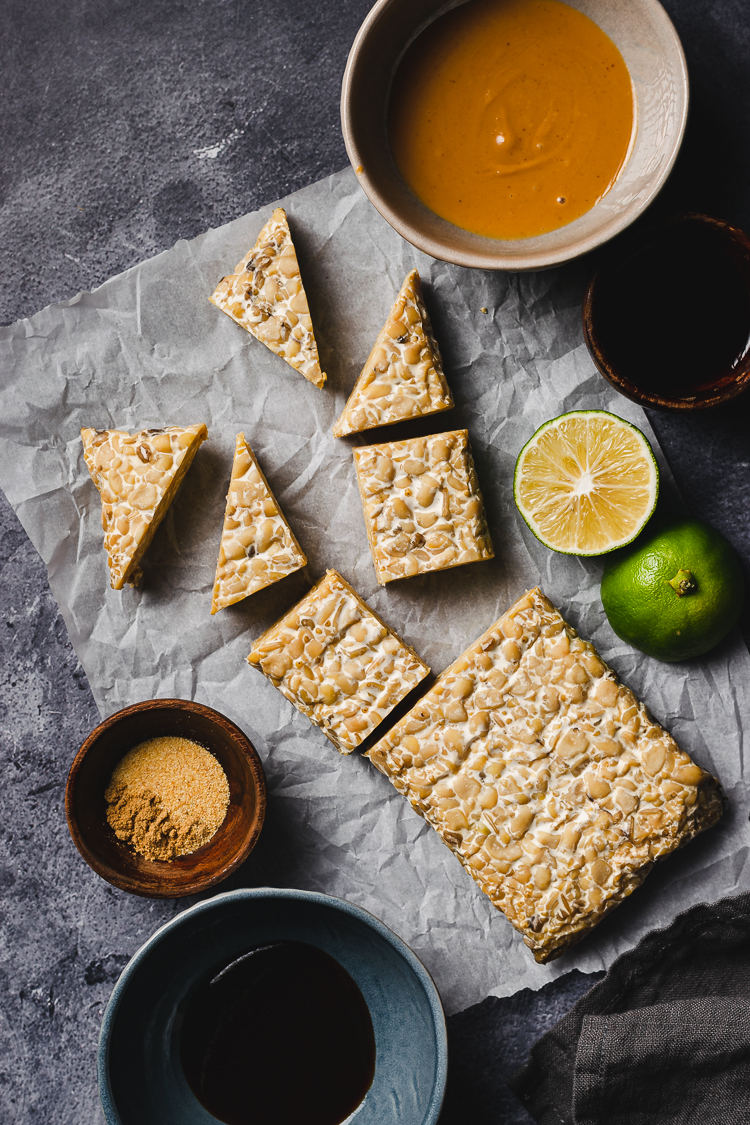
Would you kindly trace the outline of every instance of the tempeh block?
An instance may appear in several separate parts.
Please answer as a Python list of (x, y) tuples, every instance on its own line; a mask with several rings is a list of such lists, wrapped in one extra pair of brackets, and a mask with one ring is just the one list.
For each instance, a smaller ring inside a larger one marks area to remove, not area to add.
[(86, 428), (81, 429), (85, 461), (101, 497), (103, 528), (112, 588), (121, 589), (126, 583), (135, 587), (142, 576), (139, 563), (178, 489), (199, 447), (207, 437), (207, 427), (202, 423), (191, 426), (142, 430), (134, 434), (121, 431)]
[(540, 963), (551, 960), (582, 938), (643, 881), (654, 863), (720, 820), (724, 806), (718, 781), (692, 761), (602, 661), (591, 644), (580, 639), (538, 588), (526, 594), (443, 674), (427, 694), (367, 755), (437, 832), (496, 906), (505, 913)]
[(353, 449), (368, 538), (379, 585), (393, 580), (491, 558), (494, 554), (466, 429), (440, 434)]
[(223, 278), (209, 300), (318, 387), (323, 387), (327, 377), (320, 369), (319, 356), (306, 296), (285, 211), (278, 207), (262, 229), (254, 246), (237, 265), (235, 272)]
[(250, 664), (260, 669), (294, 706), (320, 727), (341, 753), (351, 753), (368, 737), (398, 703), (430, 672), (426, 664), (373, 612), (346, 581), (334, 570), (329, 570), (304, 598), (256, 641), (248, 658)]
[(384, 327), (380, 332), (342, 413), (333, 428), (334, 435), (339, 437), (415, 417), (443, 411), (454, 407), (453, 399), (443, 371), (441, 356), (423, 300), (418, 270), (413, 269), (406, 278)]
[(256, 459), (241, 432), (237, 437), (212, 601), (212, 614), (253, 594), (306, 565), (307, 559), (284, 516)]

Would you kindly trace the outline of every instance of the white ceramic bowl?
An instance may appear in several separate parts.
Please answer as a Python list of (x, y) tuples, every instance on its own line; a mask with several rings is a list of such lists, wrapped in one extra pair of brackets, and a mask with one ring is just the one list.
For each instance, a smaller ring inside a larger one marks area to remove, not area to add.
[(360, 29), (351, 50), (343, 80), (341, 110), (343, 132), (349, 158), (368, 197), (381, 214), (406, 240), (433, 257), (467, 267), (515, 271), (541, 269), (556, 265), (594, 249), (623, 230), (647, 208), (669, 176), (683, 137), (688, 111), (688, 76), (681, 44), (669, 17), (657, 0), (565, 0), (600, 26), (619, 48), (633, 80), (637, 110), (637, 132), (626, 165), (612, 188), (588, 213), (560, 229), (529, 239), (497, 240), (468, 232), (437, 216), (416, 197), (398, 172), (389, 146), (386, 117), (393, 75), (406, 49), (429, 23), (467, 0), (378, 0)]

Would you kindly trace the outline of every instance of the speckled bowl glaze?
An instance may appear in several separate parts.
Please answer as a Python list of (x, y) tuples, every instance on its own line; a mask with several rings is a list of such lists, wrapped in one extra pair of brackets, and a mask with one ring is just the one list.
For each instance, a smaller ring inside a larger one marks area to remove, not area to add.
[(586, 253), (615, 236), (636, 219), (654, 199), (669, 175), (682, 142), (688, 111), (688, 72), (679, 38), (663, 7), (655, 0), (565, 0), (600, 26), (619, 48), (632, 78), (637, 109), (637, 130), (626, 165), (611, 190), (589, 212), (562, 228), (533, 238), (503, 241), (468, 232), (439, 217), (417, 198), (398, 173), (388, 142), (386, 115), (393, 75), (408, 46), (432, 21), (467, 0), (378, 0), (363, 24), (352, 46), (343, 80), (341, 104), (342, 128), (349, 158), (369, 199), (393, 228), (416, 247), (435, 258), (464, 266), (492, 270), (524, 271), (551, 267)]
[(104, 1015), (98, 1053), (99, 1089), (107, 1125), (210, 1125), (218, 1120), (202, 1107), (188, 1087), (179, 1062), (179, 1033), (184, 1005), (191, 986), (212, 967), (257, 944), (282, 938), (312, 943), (334, 957), (356, 981), (370, 1010), (376, 1042), (376, 1062), (374, 1082), (360, 1107), (349, 1120), (357, 1125), (434, 1125), (438, 1120), (447, 1078), (447, 1042), (444, 1016), (437, 988), (416, 955), (379, 920), (354, 904), (313, 892), (259, 888), (227, 892), (193, 906), (159, 929), (133, 957), (117, 982)]

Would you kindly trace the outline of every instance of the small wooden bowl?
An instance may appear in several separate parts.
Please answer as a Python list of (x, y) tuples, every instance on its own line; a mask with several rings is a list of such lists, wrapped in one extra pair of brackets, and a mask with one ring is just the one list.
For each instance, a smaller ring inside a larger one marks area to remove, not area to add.
[[(721, 220), (701, 214), (690, 212), (676, 215), (642, 233), (604, 263), (594, 275), (586, 291), (582, 308), (584, 340), (600, 373), (621, 394), (642, 406), (660, 411), (682, 413), (711, 408), (722, 404), (736, 397), (750, 386), (750, 352), (732, 373), (716, 383), (684, 397), (670, 397), (653, 390), (649, 391), (631, 382), (626, 373), (618, 368), (604, 344), (600, 329), (606, 301), (606, 288), (611, 271), (616, 270), (623, 258), (656, 242), (665, 231), (671, 229), (682, 230), (692, 225), (710, 229), (724, 239), (732, 257), (741, 267), (745, 283), (750, 295), (750, 239), (743, 231)], [(656, 297), (654, 303), (654, 332), (659, 330), (659, 306)]]
[[(110, 884), (139, 896), (158, 898), (173, 898), (196, 894), (224, 880), (244, 861), (256, 843), (265, 818), (266, 788), (262, 762), (250, 741), (234, 723), (215, 710), (195, 702), (176, 699), (159, 699), (140, 702), (109, 717), (88, 736), (72, 764), (66, 787), (65, 804), (68, 826), (76, 847), (92, 869)], [(171, 861), (150, 861), (118, 839), (107, 821), (104, 793), (116, 764), (130, 748), (145, 740), (167, 734), (189, 738), (210, 750), (222, 767), (229, 783), (230, 801), (225, 820), (209, 842), (194, 852)]]

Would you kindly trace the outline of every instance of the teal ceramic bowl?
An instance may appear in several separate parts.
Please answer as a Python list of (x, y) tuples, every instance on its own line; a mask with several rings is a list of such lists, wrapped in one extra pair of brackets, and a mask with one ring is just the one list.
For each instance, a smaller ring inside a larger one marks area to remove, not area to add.
[(315, 945), (336, 959), (354, 979), (368, 1005), (375, 1035), (376, 1057), (374, 1082), (361, 1105), (348, 1120), (354, 1125), (434, 1125), (438, 1120), (447, 1078), (447, 1042), (444, 1016), (439, 995), (430, 975), (409, 947), (373, 915), (348, 902), (312, 892), (263, 888), (239, 890), (217, 895), (188, 909), (157, 931), (133, 957), (116, 984), (104, 1016), (98, 1054), (99, 1089), (107, 1125), (214, 1125), (216, 1119), (194, 1097), (183, 1075), (179, 1059), (179, 1029), (186, 998), (193, 984), (215, 965), (235, 957), (252, 945), (289, 938)]

